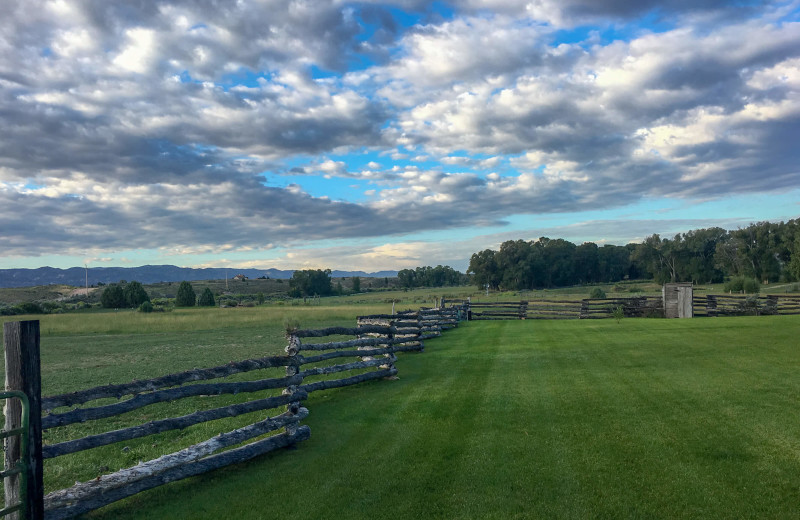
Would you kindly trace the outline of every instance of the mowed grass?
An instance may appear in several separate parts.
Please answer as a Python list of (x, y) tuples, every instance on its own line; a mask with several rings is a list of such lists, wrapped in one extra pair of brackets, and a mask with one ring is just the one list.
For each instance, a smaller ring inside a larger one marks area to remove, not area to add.
[(312, 438), (294, 451), (282, 451), (239, 465), (149, 491), (90, 515), (96, 519), (211, 518), (499, 518), (797, 518), (800, 499), (800, 350), (797, 343), (800, 321), (796, 316), (681, 320), (515, 321), (466, 323), (427, 344), (426, 353), (402, 356), (397, 363), (400, 379), (317, 393), (307, 401)]

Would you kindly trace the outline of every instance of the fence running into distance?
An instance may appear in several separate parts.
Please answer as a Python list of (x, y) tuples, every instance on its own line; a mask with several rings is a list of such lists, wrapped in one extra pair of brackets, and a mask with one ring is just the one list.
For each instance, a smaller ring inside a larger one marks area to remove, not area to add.
[[(439, 336), (442, 330), (457, 326), (460, 316), (459, 309), (422, 310), (391, 315), (361, 316), (355, 327), (334, 327), (318, 330), (288, 330), (286, 355), (251, 359), (205, 369), (197, 369), (129, 383), (109, 385), (43, 398), (40, 394), (39, 338), (38, 321), (6, 323), (3, 332), (22, 326), (23, 334), (3, 334), (6, 357), (6, 385), (25, 392), (31, 402), (28, 434), (31, 446), (26, 460), (19, 461), (19, 434), (6, 439), (7, 467), (20, 467), (26, 474), (28, 485), (22, 492), (24, 517), (52, 520), (73, 517), (158, 486), (250, 459), (277, 449), (292, 446), (310, 437), (310, 427), (300, 424), (309, 412), (302, 404), (311, 393), (394, 376), (397, 352), (424, 351), (424, 340)], [(224, 418), (277, 409), (279, 414), (230, 431), (172, 453), (44, 495), (42, 480), (43, 460)], [(277, 394), (195, 412), (184, 416), (160, 419), (137, 425), (43, 446), (41, 431), (121, 415), (153, 404), (200, 396), (218, 396), (228, 394), (248, 394), (270, 390)], [(231, 382), (217, 381), (229, 376), (268, 369), (284, 370), (277, 377)], [(7, 505), (10, 497), (19, 497), (19, 475), (4, 475)], [(19, 427), (19, 418), (11, 417), (6, 407), (6, 430)], [(8, 453), (16, 452), (16, 459), (8, 461)], [(108, 404), (109, 397), (118, 400)]]
[(467, 307), (469, 320), (539, 319), (596, 319), (613, 317), (614, 310), (621, 307), (624, 317), (663, 317), (663, 306), (661, 297), (643, 297), (570, 300), (546, 299), (512, 302), (468, 302), (458, 301), (459, 305)]
[[(595, 319), (612, 318), (616, 309), (621, 309), (623, 317), (664, 317), (663, 299), (659, 296), (641, 296), (635, 297), (570, 300), (542, 299), (523, 301), (475, 302), (464, 300), (445, 300), (452, 305), (457, 305), (467, 312), (470, 320), (545, 319)], [(753, 296), (741, 295), (711, 295), (701, 296), (695, 295), (693, 299), (693, 315), (699, 317), (733, 316), (742, 315), (783, 315), (800, 314), (800, 296), (784, 295)]]

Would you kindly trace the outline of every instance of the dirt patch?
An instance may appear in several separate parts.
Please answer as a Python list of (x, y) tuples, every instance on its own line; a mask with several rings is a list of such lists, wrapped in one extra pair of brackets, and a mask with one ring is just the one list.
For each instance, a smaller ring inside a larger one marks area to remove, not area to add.
[(90, 294), (100, 289), (96, 287), (88, 288), (88, 294), (86, 288), (77, 288), (69, 292), (69, 293), (65, 296), (69, 298), (78, 296), (82, 296)]

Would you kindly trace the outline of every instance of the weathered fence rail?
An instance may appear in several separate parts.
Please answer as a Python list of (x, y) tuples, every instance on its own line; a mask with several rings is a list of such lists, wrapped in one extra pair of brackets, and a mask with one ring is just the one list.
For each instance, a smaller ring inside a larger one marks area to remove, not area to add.
[[(300, 423), (309, 413), (301, 404), (311, 392), (343, 387), (396, 375), (397, 352), (424, 351), (424, 340), (440, 335), (441, 331), (458, 325), (462, 310), (437, 308), (396, 314), (358, 317), (357, 327), (333, 327), (317, 330), (287, 330), (286, 355), (250, 359), (210, 368), (192, 370), (124, 384), (105, 385), (79, 391), (41, 398), (40, 386), (38, 322), (6, 323), (4, 327), (4, 343), (6, 355), (6, 386), (29, 396), (31, 416), (29, 431), (25, 432), (31, 447), (28, 454), (20, 453), (19, 446), (21, 408), (10, 400), (6, 405), (6, 467), (19, 468), (3, 472), (7, 510), (23, 509), (27, 518), (61, 519), (74, 517), (151, 488), (250, 459), (275, 450), (296, 444), (310, 437), (310, 428)], [(42, 469), (44, 460), (211, 421), (265, 410), (281, 410), (279, 414), (221, 434), (173, 453), (44, 495), (42, 484)], [(192, 397), (250, 393), (279, 389), (280, 394), (198, 411), (182, 416), (161, 419), (43, 446), (42, 431), (120, 415), (157, 403), (170, 402)], [(284, 368), (279, 376), (244, 381), (222, 382), (214, 380), (248, 372)], [(20, 493), (19, 473), (25, 471), (28, 484)], [(327, 342), (302, 342), (314, 338), (333, 339)], [(108, 405), (109, 397), (120, 401)], [(107, 400), (93, 406), (97, 400)]]
[(525, 319), (527, 314), (528, 305), (528, 301), (518, 301), (516, 302), (487, 302), (485, 303), (477, 302), (469, 304), (470, 316), (470, 320), (492, 320), (515, 319)]
[(782, 295), (768, 295), (764, 296), (748, 295), (721, 295), (693, 296), (693, 311), (696, 316), (706, 316), (710, 317), (721, 316), (762, 315), (787, 315), (800, 314), (800, 296)]
[[(207, 369), (189, 371), (122, 385), (110, 385), (44, 398), (47, 409), (69, 407), (111, 397), (132, 397), (116, 403), (45, 415), (42, 419), (42, 429), (46, 430), (71, 424), (115, 416), (157, 403), (198, 396), (249, 393), (270, 389), (282, 389), (284, 394), (210, 409), (178, 417), (159, 420), (42, 447), (42, 459), (51, 458), (193, 425), (217, 419), (233, 417), (252, 412), (285, 407), (285, 411), (276, 416), (222, 434), (174, 453), (102, 476), (44, 496), (45, 519), (70, 518), (159, 485), (246, 460), (307, 439), (311, 433), (308, 427), (297, 424), (309, 413), (299, 405), (309, 394), (299, 386), (303, 378), (296, 374), (250, 381), (187, 384), (197, 381), (208, 381), (240, 373), (275, 367), (296, 367), (299, 361), (289, 356), (274, 356), (266, 358), (254, 359)], [(276, 432), (269, 437), (223, 453), (214, 454), (223, 449), (271, 433)]]
[(470, 320), (535, 319), (595, 319), (612, 317), (615, 309), (621, 308), (625, 317), (652, 317), (663, 316), (663, 301), (661, 297), (642, 297), (570, 300), (544, 299), (515, 302), (468, 302)]
[(582, 300), (580, 318), (585, 319), (611, 318), (617, 308), (621, 308), (624, 317), (664, 317), (662, 297), (656, 297), (640, 296), (642, 297), (622, 298), (586, 299)]
[(582, 302), (583, 301), (579, 300), (537, 299), (528, 302), (528, 306), (526, 319), (575, 319), (580, 318)]

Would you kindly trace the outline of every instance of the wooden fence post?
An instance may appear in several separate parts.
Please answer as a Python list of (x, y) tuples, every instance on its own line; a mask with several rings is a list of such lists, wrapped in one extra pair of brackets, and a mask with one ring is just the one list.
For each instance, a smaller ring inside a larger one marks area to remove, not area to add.
[[(3, 331), (5, 358), (5, 389), (22, 391), (27, 395), (29, 402), (29, 419), (27, 473), (27, 484), (25, 510), (27, 519), (41, 519), (44, 515), (43, 496), (43, 476), (41, 406), (40, 341), (39, 320), (34, 321), (8, 322), (4, 324)], [(22, 412), (21, 403), (16, 399), (7, 399), (5, 407), (5, 430), (21, 427)], [(19, 487), (19, 474), (5, 479), (4, 485), (6, 505), (19, 502), (21, 491)], [(7, 439), (5, 458), (6, 468), (11, 466), (20, 458), (20, 438), (15, 436)]]
[[(288, 330), (287, 337), (289, 344), (285, 349), (287, 355), (295, 361), (294, 364), (286, 366), (285, 371), (286, 376), (290, 377), (299, 374), (300, 370), (299, 360), (298, 360), (301, 342), (299, 337)], [(288, 403), (286, 409), (293, 415), (297, 415), (300, 411), (301, 405), (300, 401)], [(288, 435), (292, 436), (296, 434), (300, 424), (296, 422), (285, 425), (285, 430)], [(284, 395), (291, 395), (297, 391), (297, 385), (292, 385), (282, 391)]]

